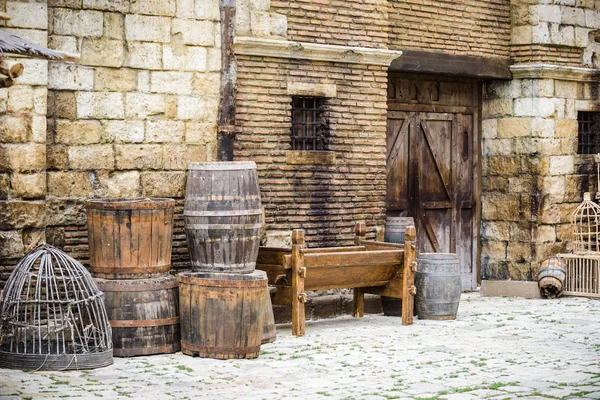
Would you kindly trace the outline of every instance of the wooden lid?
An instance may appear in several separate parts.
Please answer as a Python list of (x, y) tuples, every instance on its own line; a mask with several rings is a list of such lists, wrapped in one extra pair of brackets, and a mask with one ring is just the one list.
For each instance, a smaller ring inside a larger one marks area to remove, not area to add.
[(211, 170), (209, 171), (218, 170), (241, 170), (256, 169), (256, 163), (253, 161), (231, 161), (227, 162), (200, 162), (190, 163), (187, 170)]
[(86, 201), (86, 208), (91, 209), (116, 210), (143, 209), (157, 209), (174, 207), (175, 203), (175, 199), (165, 198), (101, 198), (97, 199), (90, 199)]

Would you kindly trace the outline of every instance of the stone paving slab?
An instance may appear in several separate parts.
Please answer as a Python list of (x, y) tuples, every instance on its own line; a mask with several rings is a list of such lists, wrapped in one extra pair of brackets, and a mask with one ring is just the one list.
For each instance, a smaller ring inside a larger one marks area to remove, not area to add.
[(43, 372), (0, 370), (0, 399), (100, 398), (105, 399), (320, 399), (487, 399), (600, 399), (600, 300), (570, 297), (553, 300), (481, 297), (477, 292), (462, 295), (458, 318), (454, 321), (416, 321), (413, 326), (402, 326), (399, 318), (369, 315), (361, 319), (349, 317), (307, 322), (306, 337), (293, 337), (289, 325), (278, 325), (278, 341), (262, 346), (260, 358), (253, 360), (216, 360), (190, 357), (180, 354), (115, 359), (113, 366), (89, 371)]

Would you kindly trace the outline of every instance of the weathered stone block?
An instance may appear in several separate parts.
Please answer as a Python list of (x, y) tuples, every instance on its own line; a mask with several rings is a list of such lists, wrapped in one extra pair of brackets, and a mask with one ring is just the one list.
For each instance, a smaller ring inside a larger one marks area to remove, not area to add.
[(270, 16), (271, 35), (274, 36), (285, 38), (287, 37), (287, 31), (288, 27), (287, 20), (287, 16), (280, 14), (271, 13)]
[(165, 103), (164, 96), (159, 94), (128, 93), (127, 92), (125, 101), (126, 105), (126, 114), (128, 117), (132, 117), (140, 119), (145, 119), (150, 117), (159, 116), (165, 113)]
[(69, 120), (57, 120), (56, 123), (55, 143), (72, 144), (90, 144), (99, 143), (101, 139), (101, 126), (98, 121), (90, 120), (77, 120), (73, 121)]
[(83, 0), (83, 4), (84, 8), (99, 10), (108, 11), (113, 11), (125, 13), (129, 11), (130, 0)]
[(536, 238), (535, 236), (536, 243), (554, 243), (556, 240), (556, 230), (555, 225), (539, 225), (537, 229)]
[(180, 198), (184, 197), (186, 180), (186, 174), (183, 170), (178, 172), (141, 172), (141, 181), (144, 196), (161, 197), (171, 197)]
[(250, 12), (250, 18), (251, 32), (254, 37), (269, 37), (271, 32), (271, 22), (270, 13), (266, 12), (251, 11)]
[(127, 42), (128, 51), (125, 65), (133, 68), (154, 69), (162, 69), (162, 46), (157, 43)]
[(212, 143), (216, 143), (217, 131), (217, 125), (215, 120), (214, 122), (204, 123), (196, 123), (190, 122), (186, 123), (185, 132), (185, 141), (188, 143), (203, 144)]
[(492, 156), (499, 155), (508, 156), (513, 154), (513, 141), (510, 139), (484, 139), (483, 142), (482, 151), (484, 156)]
[(106, 12), (104, 15), (104, 33), (103, 37), (108, 39), (124, 40), (124, 16), (119, 13), (113, 13)]
[(524, 175), (522, 176), (509, 178), (509, 186), (508, 191), (511, 193), (531, 193), (535, 188), (536, 183), (536, 179), (531, 176)]
[(67, 91), (58, 91), (52, 93), (54, 96), (54, 109), (52, 113), (49, 108), (48, 114), (59, 118), (76, 119), (77, 117), (77, 103), (76, 99), (75, 92)]
[(211, 72), (220, 72), (222, 68), (221, 48), (215, 47), (213, 48), (208, 48), (207, 53), (207, 70)]
[(542, 200), (541, 205), (538, 216), (539, 216), (538, 221), (544, 224), (556, 224), (561, 222), (561, 209), (559, 205), (562, 200), (562, 196), (545, 195)]
[(531, 269), (531, 264), (528, 262), (508, 262), (508, 269), (509, 279), (517, 281), (527, 281), (533, 279), (533, 275)]
[(491, 241), (509, 241), (509, 226), (508, 222), (497, 222), (485, 221), (482, 222), (481, 235), (482, 240)]
[(8, 1), (5, 3), (6, 7), (6, 12), (12, 17), (6, 22), (6, 26), (13, 27), (45, 30), (48, 28), (47, 5), (45, 2), (30, 2)]
[(104, 38), (99, 39), (91, 38), (90, 39), (84, 38), (82, 44), (81, 64), (88, 65), (110, 67), (119, 67), (123, 66), (125, 58), (124, 41), (119, 40)]
[(97, 91), (113, 91), (122, 92), (133, 91), (137, 89), (137, 72), (132, 69), (118, 68), (120, 69), (102, 68), (95, 68), (95, 82), (94, 89)]
[(534, 118), (531, 121), (531, 132), (533, 137), (556, 137), (557, 135), (555, 129), (555, 120), (552, 119)]
[(47, 150), (47, 169), (54, 169), (63, 170), (67, 169), (68, 163), (67, 147), (63, 145), (48, 145)]
[(542, 183), (542, 187), (543, 193), (547, 194), (558, 195), (562, 195), (565, 191), (565, 176), (553, 176), (551, 177), (544, 177)]
[(163, 161), (162, 146), (158, 145), (116, 145), (116, 163), (117, 169), (125, 170), (130, 169), (162, 169), (163, 165)]
[(163, 45), (163, 64), (165, 69), (181, 71), (197, 71), (202, 72), (206, 70), (207, 60), (207, 53), (206, 48), (196, 46), (174, 45)]
[(140, 143), (144, 141), (144, 121), (106, 121), (103, 123), (104, 133), (104, 140), (108, 142), (123, 143)]
[(482, 196), (482, 219), (490, 221), (514, 221), (519, 220), (519, 215), (515, 211), (519, 209), (519, 196), (514, 194), (507, 194), (485, 193)]
[(578, 133), (578, 124), (577, 120), (571, 120), (559, 119), (555, 121), (555, 133), (556, 137), (577, 137)]
[(19, 258), (23, 257), (24, 253), (24, 248), (21, 231), (0, 231), (0, 257), (5, 258)]
[(537, 8), (537, 12), (539, 17), (539, 20), (545, 22), (560, 23), (562, 19), (561, 7), (559, 5), (541, 4), (543, 5), (533, 6)]
[(509, 242), (507, 248), (507, 260), (515, 262), (531, 262), (531, 243), (513, 242)]
[(85, 146), (73, 146), (68, 148), (68, 159), (70, 168), (74, 170), (112, 169), (114, 169), (115, 161), (114, 153), (112, 145), (87, 145)]
[(169, 18), (150, 16), (128, 14), (125, 18), (125, 36), (127, 41), (159, 42), (166, 43), (170, 42), (170, 32), (171, 26)]
[(44, 144), (26, 143), (28, 144), (6, 144), (0, 145), (0, 170), (6, 171), (25, 172), (33, 172), (46, 170), (46, 149)]
[(486, 119), (482, 121), (482, 137), (485, 139), (494, 139), (498, 137), (498, 119)]
[(506, 260), (507, 243), (503, 241), (482, 241), (481, 246), (481, 252), (482, 262), (484, 259), (498, 261)]
[(509, 240), (512, 242), (530, 242), (532, 239), (532, 231), (534, 228), (534, 224), (521, 222), (516, 223), (510, 223), (509, 228)]
[(13, 174), (11, 181), (11, 194), (13, 198), (32, 199), (45, 197), (46, 192), (46, 173), (35, 173), (33, 174)]
[(482, 106), (482, 118), (487, 119), (492, 118), (512, 115), (513, 107), (513, 103), (511, 99), (495, 99), (484, 102)]
[(485, 176), (482, 180), (482, 189), (487, 192), (493, 192), (508, 193), (508, 178), (504, 177), (494, 176)]
[(510, 176), (519, 175), (520, 169), (520, 157), (516, 156), (495, 156), (493, 157), (489, 157), (488, 161), (489, 165), (489, 175), (508, 175)]
[(30, 251), (40, 244), (46, 242), (45, 231), (45, 227), (41, 229), (23, 229), (23, 241), (25, 248), (25, 253)]
[(138, 72), (138, 85), (137, 90), (142, 93), (149, 93), (150, 91), (150, 72), (141, 70), (139, 71)]
[(48, 182), (48, 195), (56, 197), (91, 197), (92, 191), (92, 184), (91, 184), (88, 172), (79, 172), (71, 171), (67, 172), (59, 171), (49, 171), (47, 176)]
[(0, 201), (0, 230), (9, 230), (35, 227), (40, 228), (45, 226), (45, 216), (46, 206), (43, 201)]
[(555, 94), (557, 97), (574, 99), (578, 97), (578, 90), (577, 82), (561, 81), (556, 80), (555, 85)]
[(48, 91), (46, 87), (36, 87), (33, 91), (33, 111), (37, 114), (42, 115), (46, 115), (47, 111), (47, 103)]
[(65, 199), (49, 198), (46, 200), (47, 208), (47, 226), (61, 226), (76, 225), (80, 226), (86, 223), (85, 199)]
[(55, 8), (53, 11), (53, 28), (52, 33), (62, 35), (71, 35), (81, 37), (101, 37), (103, 33), (103, 16), (102, 12), (85, 10), (71, 10), (63, 8)]
[(123, 96), (121, 93), (111, 92), (81, 92), (77, 94), (77, 104), (78, 118), (85, 119), (122, 119), (124, 116), (124, 111)]
[(195, 15), (197, 19), (202, 20), (212, 20), (216, 21), (220, 20), (220, 14), (219, 3), (214, 1), (195, 1)]
[[(163, 16), (174, 16), (176, 11), (176, 0), (139, 0), (131, 3), (131, 12), (133, 13), (150, 15)], [(189, 12), (193, 12), (190, 8)]]
[(192, 83), (192, 89), (195, 94), (200, 95), (211, 95), (218, 96), (220, 89), (220, 73), (194, 73)]
[(157, 93), (181, 94), (184, 95), (190, 94), (192, 90), (192, 72), (161, 71), (151, 71), (151, 91)]
[(585, 24), (585, 13), (583, 9), (574, 7), (561, 7), (561, 20), (562, 24), (584, 26)]
[(575, 31), (573, 26), (569, 26), (551, 23), (550, 26), (550, 32), (551, 42), (556, 45), (575, 46)]
[(48, 38), (48, 48), (54, 49), (67, 52), (73, 53), (77, 53), (78, 51), (77, 45), (77, 41), (76, 37), (72, 36), (53, 35)]
[(588, 9), (586, 10), (585, 11), (586, 27), (592, 29), (600, 29), (600, 10), (594, 10)]
[(497, 132), (499, 138), (509, 138), (523, 136), (529, 136), (531, 132), (531, 120), (528, 118), (503, 118), (498, 120), (498, 127)]
[(96, 196), (107, 197), (135, 197), (141, 195), (140, 172), (136, 171), (119, 172), (119, 171), (99, 171), (94, 174), (95, 178), (94, 183), (94, 192)]
[(191, 162), (199, 162), (206, 161), (206, 147), (199, 145), (172, 145), (163, 147), (164, 153), (163, 155), (164, 159), (164, 170), (186, 170), (188, 166)]
[(12, 87), (8, 91), (8, 100), (7, 107), (9, 112), (17, 113), (21, 112), (30, 111), (33, 109), (33, 87), (17, 85)]
[(184, 122), (178, 121), (148, 121), (146, 124), (146, 139), (148, 142), (163, 143), (179, 143), (183, 142), (185, 133), (185, 126)]
[(219, 27), (213, 21), (203, 21), (184, 19), (174, 19), (172, 22), (172, 36), (180, 36), (180, 42), (187, 45), (207, 46), (211, 46), (214, 44), (215, 30)]
[(32, 134), (31, 138), (32, 142), (37, 143), (45, 143), (47, 136), (47, 120), (45, 116), (40, 116), (34, 115), (32, 118)]
[(532, 27), (532, 43), (536, 43), (545, 44), (551, 43), (550, 28), (549, 23), (545, 22), (542, 22)]
[(216, 120), (218, 111), (218, 97), (197, 97), (179, 96), (177, 100), (177, 117), (181, 120), (196, 120), (199, 122), (208, 122)]
[(44, 60), (34, 59), (22, 59), (18, 61), (23, 64), (24, 68), (24, 72), (18, 79), (19, 85), (35, 85), (44, 86), (48, 84), (48, 61)]
[(566, 156), (551, 156), (549, 160), (550, 164), (549, 165), (549, 175), (562, 175), (571, 174), (575, 172), (575, 168), (574, 157), (570, 155)]
[(0, 173), (0, 200), (8, 200), (10, 196), (10, 178), (11, 174), (7, 173)]
[(0, 115), (0, 143), (25, 143), (31, 141), (31, 118), (24, 116)]

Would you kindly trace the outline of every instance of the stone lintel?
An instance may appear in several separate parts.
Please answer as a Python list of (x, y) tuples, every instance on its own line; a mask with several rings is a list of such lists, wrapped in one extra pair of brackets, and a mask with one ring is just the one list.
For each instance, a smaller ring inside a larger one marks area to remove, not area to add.
[(565, 81), (588, 82), (592, 82), (600, 80), (600, 70), (596, 69), (548, 64), (520, 64), (511, 66), (510, 69), (514, 79), (552, 79)]
[(400, 56), (403, 52), (383, 49), (333, 45), (320, 44), (248, 37), (236, 37), (234, 41), (234, 50), (237, 55), (244, 55), (293, 59), (300, 59), (320, 61), (327, 61), (345, 63), (377, 65), (388, 66), (392, 61)]
[(337, 88), (335, 84), (306, 82), (294, 81), (287, 81), (287, 94), (291, 96), (305, 96), (318, 97), (333, 98), (337, 97)]

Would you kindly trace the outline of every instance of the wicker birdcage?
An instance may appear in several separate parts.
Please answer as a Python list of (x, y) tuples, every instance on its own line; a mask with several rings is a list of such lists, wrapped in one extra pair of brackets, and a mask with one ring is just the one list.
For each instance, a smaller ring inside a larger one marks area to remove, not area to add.
[(102, 294), (89, 273), (81, 264), (60, 250), (46, 244), (38, 246), (21, 259), (8, 279), (0, 300), (0, 368), (43, 370), (63, 370), (96, 368), (109, 365), (113, 363), (111, 329), (106, 312)]
[(576, 209), (571, 216), (571, 220), (573, 240), (573, 253), (582, 254), (600, 251), (599, 245), (600, 243), (600, 206), (591, 201), (590, 193), (586, 192), (584, 195), (584, 200)]

